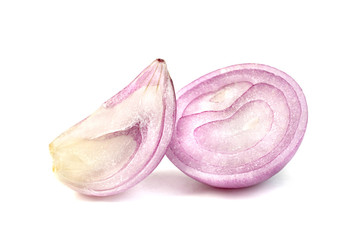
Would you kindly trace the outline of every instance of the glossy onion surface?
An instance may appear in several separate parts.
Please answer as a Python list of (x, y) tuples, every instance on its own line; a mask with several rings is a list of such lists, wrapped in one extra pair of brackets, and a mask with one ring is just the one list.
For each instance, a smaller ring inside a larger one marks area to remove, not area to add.
[(303, 138), (307, 123), (307, 106), (304, 94), (298, 84), (288, 75), (274, 68), (258, 64), (242, 64), (232, 66), (215, 71), (200, 78), (191, 83), (178, 92), (176, 126), (167, 154), (168, 158), (184, 173), (197, 180), (213, 186), (225, 188), (237, 188), (250, 186), (261, 182), (271, 177), (283, 168), (290, 160), (297, 150)]
[(59, 180), (78, 192), (89, 195), (103, 196), (115, 194), (130, 188), (150, 174), (164, 156), (172, 135), (175, 124), (176, 103), (173, 85), (164, 61), (158, 58), (149, 66), (133, 81), (121, 91), (106, 102), (92, 114), (56, 138), (50, 145), (50, 152), (53, 158), (53, 169)]

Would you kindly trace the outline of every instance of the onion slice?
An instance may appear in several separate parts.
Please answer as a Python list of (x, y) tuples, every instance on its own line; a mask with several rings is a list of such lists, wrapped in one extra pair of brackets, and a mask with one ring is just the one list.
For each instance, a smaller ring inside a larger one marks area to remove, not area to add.
[(210, 73), (194, 81), (178, 92), (176, 125), (172, 139), (167, 152), (167, 156), (178, 168), (191, 177), (199, 181), (216, 187), (229, 188), (238, 188), (250, 186), (261, 182), (269, 178), (281, 170), (290, 160), (297, 150), (303, 138), (307, 123), (307, 106), (304, 94), (298, 84), (289, 76), (283, 72), (269, 66), (257, 64), (240, 64), (221, 69)]
[(164, 156), (172, 135), (175, 123), (176, 106), (174, 88), (165, 63), (163, 59), (158, 59), (141, 72), (139, 76), (120, 92), (111, 98), (92, 114), (56, 138), (49, 146), (53, 161), (53, 170), (59, 179), (74, 190), (87, 195), (103, 196), (112, 195), (125, 190), (135, 185), (151, 173)]

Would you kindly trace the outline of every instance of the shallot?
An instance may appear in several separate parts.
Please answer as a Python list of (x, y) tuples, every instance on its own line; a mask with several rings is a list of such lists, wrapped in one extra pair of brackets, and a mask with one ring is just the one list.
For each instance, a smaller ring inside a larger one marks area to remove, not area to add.
[(92, 114), (56, 138), (49, 146), (53, 161), (53, 170), (59, 179), (74, 190), (87, 195), (103, 196), (112, 195), (125, 190), (135, 185), (151, 173), (164, 156), (172, 135), (175, 123), (176, 103), (173, 85), (164, 60), (157, 59), (143, 71), (125, 88), (106, 102)]
[(229, 188), (237, 188), (250, 186), (261, 182), (269, 178), (281, 170), (290, 160), (297, 150), (303, 138), (306, 129), (308, 112), (305, 97), (299, 85), (287, 74), (272, 67), (258, 64), (242, 64), (228, 67), (210, 73), (194, 81), (178, 92), (176, 124), (173, 136), (166, 155), (178, 168), (191, 177), (199, 181), (216, 187)]

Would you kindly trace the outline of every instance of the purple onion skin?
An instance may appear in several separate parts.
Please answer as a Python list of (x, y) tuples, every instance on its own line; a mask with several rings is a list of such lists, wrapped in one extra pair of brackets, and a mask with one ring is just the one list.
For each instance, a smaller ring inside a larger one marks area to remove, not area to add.
[(307, 125), (308, 112), (306, 100), (301, 88), (289, 75), (272, 67), (259, 64), (240, 64), (217, 70), (199, 78), (183, 88), (178, 92), (176, 124), (173, 136), (166, 155), (179, 169), (189, 176), (201, 182), (215, 187), (226, 188), (239, 188), (251, 186), (265, 181), (280, 171), (292, 158), (301, 144)]
[(104, 196), (113, 195), (126, 190), (140, 182), (154, 170), (165, 154), (175, 126), (176, 100), (172, 81), (168, 72), (166, 64), (163, 59), (157, 59), (137, 76), (129, 85), (107, 101), (95, 112), (56, 138), (49, 146), (53, 161), (53, 170), (59, 180), (74, 190), (85, 195), (98, 196)]

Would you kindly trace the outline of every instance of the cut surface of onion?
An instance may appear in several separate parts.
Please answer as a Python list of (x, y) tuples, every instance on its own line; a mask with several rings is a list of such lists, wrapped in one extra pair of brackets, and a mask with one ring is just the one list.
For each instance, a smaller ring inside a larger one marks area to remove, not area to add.
[(199, 181), (213, 186), (225, 188), (237, 188), (250, 186), (261, 182), (269, 178), (281, 170), (290, 160), (297, 150), (303, 138), (307, 123), (307, 106), (305, 97), (299, 85), (288, 75), (272, 67), (259, 64), (240, 64), (217, 70), (198, 79), (188, 85), (178, 92), (176, 124), (173, 136), (167, 152), (168, 158), (181, 170), (189, 176)]
[(101, 196), (112, 195), (130, 188), (150, 174), (164, 156), (172, 135), (175, 124), (176, 103), (173, 85), (164, 60), (157, 59), (143, 71), (125, 88), (106, 102), (92, 114), (56, 138), (49, 146), (53, 161), (53, 170), (59, 179), (61, 181), (73, 189), (83, 194)]

